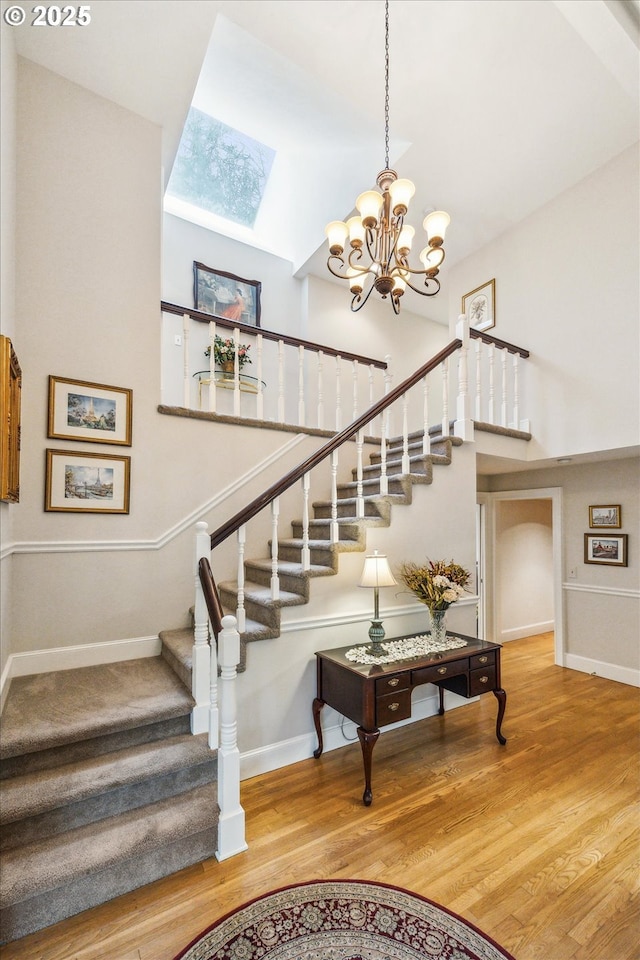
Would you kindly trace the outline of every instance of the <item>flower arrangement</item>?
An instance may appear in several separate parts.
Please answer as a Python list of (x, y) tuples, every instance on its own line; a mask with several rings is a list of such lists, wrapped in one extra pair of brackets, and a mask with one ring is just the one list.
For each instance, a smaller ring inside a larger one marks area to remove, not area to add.
[(464, 588), (470, 579), (470, 572), (453, 561), (437, 560), (439, 561), (427, 561), (426, 565), (421, 566), (412, 562), (404, 562), (400, 569), (400, 578), (421, 603), (425, 604), (432, 611), (445, 610), (465, 594)]
[[(216, 363), (221, 365), (228, 364), (233, 364), (235, 360), (235, 341), (231, 338), (224, 339), (216, 334), (214, 342), (214, 359)], [(246, 364), (251, 362), (248, 352), (251, 345), (242, 344), (238, 344), (238, 363), (240, 370)], [(209, 345), (205, 351), (205, 355), (209, 357), (212, 349)]]

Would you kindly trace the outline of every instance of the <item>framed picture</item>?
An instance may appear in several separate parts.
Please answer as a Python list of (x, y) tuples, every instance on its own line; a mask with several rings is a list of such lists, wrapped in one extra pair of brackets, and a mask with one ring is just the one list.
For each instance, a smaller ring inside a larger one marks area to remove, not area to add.
[(480, 331), (484, 331), (495, 326), (495, 278), (476, 288), (462, 297), (462, 311), (467, 318), (471, 327)]
[(194, 299), (195, 309), (213, 316), (257, 327), (260, 327), (260, 304), (261, 282), (247, 280), (225, 271), (216, 270), (194, 261)]
[(124, 456), (53, 449), (46, 449), (45, 512), (72, 512), (128, 514), (130, 494), (130, 456)]
[(21, 394), (22, 376), (20, 365), (10, 339), (0, 335), (0, 415), (1, 419), (0, 442), (0, 500), (12, 503), (19, 503)]
[(584, 563), (620, 566), (627, 566), (628, 562), (627, 556), (628, 552), (628, 535), (624, 534), (614, 535), (599, 535), (586, 533), (584, 537)]
[(48, 437), (71, 440), (78, 440), (130, 446), (132, 441), (132, 390), (111, 386), (50, 376), (49, 383)]
[(589, 506), (589, 526), (592, 528), (621, 528), (621, 505), (596, 505), (594, 506)]

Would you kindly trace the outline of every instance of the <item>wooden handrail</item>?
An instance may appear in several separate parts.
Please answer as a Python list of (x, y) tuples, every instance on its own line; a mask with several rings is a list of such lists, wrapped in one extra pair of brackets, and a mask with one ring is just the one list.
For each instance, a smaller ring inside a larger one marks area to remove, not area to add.
[(161, 311), (182, 316), (187, 314), (193, 319), (200, 322), (215, 322), (219, 326), (230, 329), (238, 328), (241, 333), (255, 335), (260, 334), (265, 339), (283, 343), (296, 347), (302, 347), (317, 352), (321, 352), (325, 355), (339, 357), (346, 360), (354, 361), (381, 369), (387, 369), (388, 364), (384, 361), (374, 359), (302, 339), (262, 329), (255, 326), (205, 313), (191, 308), (183, 307), (161, 300)]
[(470, 337), (481, 340), (485, 343), (494, 345), (500, 349), (506, 349), (509, 353), (516, 354), (523, 358), (528, 358), (530, 354), (528, 350), (517, 346), (492, 336), (476, 329), (470, 327), (469, 331)]
[(222, 624), (223, 610), (218, 593), (209, 562), (206, 557), (201, 557), (199, 561), (199, 577), (207, 607), (209, 618), (216, 642), (222, 629)]
[(331, 438), (313, 454), (283, 477), (211, 534), (211, 549), (220, 544), (312, 469), (320, 463), (367, 424), (374, 419), (417, 383), (456, 351), (462, 344), (461, 339), (454, 339), (451, 343), (401, 383), (373, 405), (338, 434)]

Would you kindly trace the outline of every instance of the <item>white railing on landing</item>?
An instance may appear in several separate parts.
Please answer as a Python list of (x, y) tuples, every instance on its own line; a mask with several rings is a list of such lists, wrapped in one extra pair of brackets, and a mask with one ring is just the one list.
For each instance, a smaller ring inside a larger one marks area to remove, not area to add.
[[(180, 331), (172, 338), (181, 342), (181, 365), (165, 365), (166, 393), (174, 398), (166, 404), (248, 421), (257, 420), (336, 433), (392, 388), (391, 356), (378, 360), (201, 313), (194, 310), (164, 302), (160, 305), (167, 324)], [(445, 434), (449, 429), (450, 410), (456, 420), (470, 419), (498, 427), (529, 431), (529, 422), (524, 411), (522, 360), (528, 358), (528, 351), (469, 327), (465, 318), (460, 316), (455, 334), (463, 343), (457, 365), (450, 370), (448, 362), (443, 365), (441, 389), (427, 401), (424, 416), (428, 414), (432, 423), (442, 423)], [(217, 334), (235, 343), (234, 371), (226, 373), (216, 368), (213, 347)], [(379, 436), (396, 432), (389, 417), (384, 425), (381, 419), (370, 427)], [(248, 344), (252, 363), (240, 369), (238, 345)], [(462, 417), (456, 407), (459, 397), (469, 397), (467, 417)], [(170, 347), (170, 357), (176, 357), (174, 345)], [(167, 328), (164, 343), (172, 340)]]

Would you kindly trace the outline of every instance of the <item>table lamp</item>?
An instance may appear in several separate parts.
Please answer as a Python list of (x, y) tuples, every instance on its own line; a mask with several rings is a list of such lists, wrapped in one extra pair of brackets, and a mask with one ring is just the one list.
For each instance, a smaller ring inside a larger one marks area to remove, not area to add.
[(379, 615), (379, 588), (398, 584), (392, 574), (385, 555), (379, 555), (376, 550), (373, 555), (366, 557), (359, 587), (374, 587), (374, 618), (371, 622), (371, 626), (368, 632), (371, 644), (367, 649), (368, 653), (379, 656), (384, 654), (382, 643), (385, 633)]

